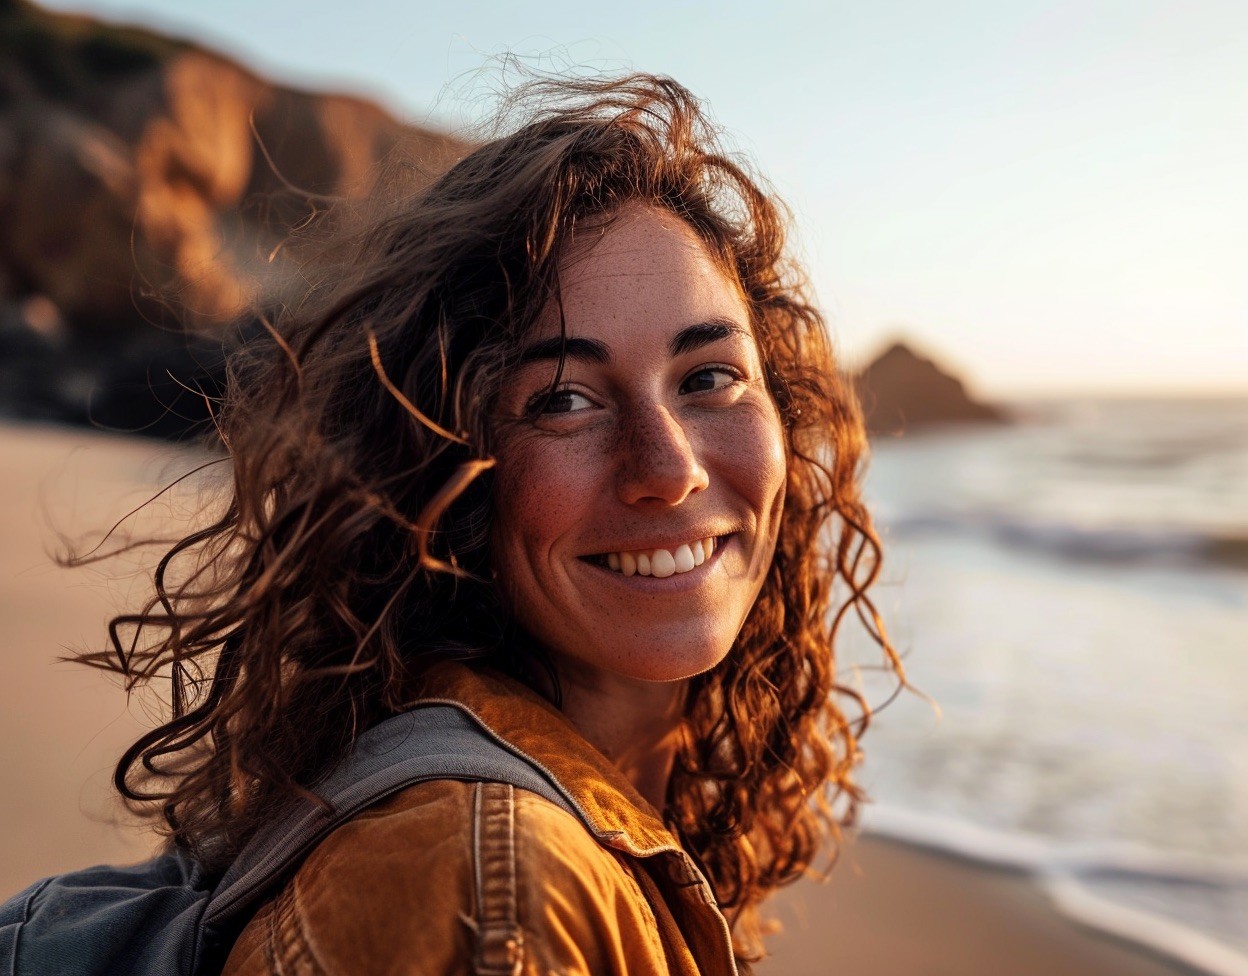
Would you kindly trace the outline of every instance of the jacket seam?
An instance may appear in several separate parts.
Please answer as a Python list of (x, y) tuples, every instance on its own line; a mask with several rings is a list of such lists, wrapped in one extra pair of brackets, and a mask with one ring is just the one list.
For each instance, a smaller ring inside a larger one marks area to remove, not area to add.
[(296, 883), (291, 885), (292, 903), (295, 910), (295, 922), (297, 939), (314, 972), (319, 976), (327, 976), (327, 969), (322, 963), (309, 937), (305, 926), (298, 883), (296, 879)]
[(473, 808), (473, 873), (476, 890), (476, 913), (474, 969), (481, 976), (512, 976), (521, 972), (524, 958), (524, 939), (517, 922), (517, 873), (515, 839), (515, 807), (514, 786), (479, 781), (474, 787)]
[(279, 897), (274, 914), (274, 932), (284, 951), (274, 953), (278, 963), (278, 974), (282, 976), (288, 961), (297, 964), (301, 959), (306, 962), (315, 976), (328, 976), (328, 971), (317, 954), (307, 935), (303, 922), (303, 911), (296, 877), (285, 889)]
[(270, 971), (276, 976), (283, 976), (276, 949), (276, 944), (278, 937), (278, 932), (276, 922), (276, 904), (270, 911), (267, 920), (268, 937), (263, 940), (263, 953)]
[(285, 976), (285, 966), (283, 961), (284, 951), (279, 951), (287, 940), (283, 933), (282, 918), (289, 910), (286, 889), (283, 889), (274, 903), (268, 918), (269, 937), (267, 941), (266, 954), (270, 960), (273, 973), (277, 976)]

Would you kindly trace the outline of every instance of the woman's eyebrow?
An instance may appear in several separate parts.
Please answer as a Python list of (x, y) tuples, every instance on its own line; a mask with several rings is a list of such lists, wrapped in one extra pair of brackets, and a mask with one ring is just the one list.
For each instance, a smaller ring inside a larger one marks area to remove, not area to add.
[(597, 340), (584, 338), (569, 338), (565, 340), (559, 335), (533, 343), (521, 351), (520, 364), (546, 360), (559, 360), (562, 355), (567, 358), (598, 365), (608, 365), (612, 358), (609, 346)]
[(676, 357), (737, 334), (750, 338), (749, 330), (728, 319), (715, 318), (704, 322), (689, 326), (676, 333), (669, 342), (669, 350), (672, 356)]
[[(598, 340), (586, 338), (563, 338), (557, 335), (528, 345), (520, 354), (520, 365), (536, 361), (559, 360), (561, 353), (566, 358), (597, 365), (609, 365), (613, 357), (609, 346)], [(750, 337), (749, 330), (728, 319), (714, 318), (682, 329), (669, 340), (668, 346), (670, 354), (675, 357), (737, 334)]]

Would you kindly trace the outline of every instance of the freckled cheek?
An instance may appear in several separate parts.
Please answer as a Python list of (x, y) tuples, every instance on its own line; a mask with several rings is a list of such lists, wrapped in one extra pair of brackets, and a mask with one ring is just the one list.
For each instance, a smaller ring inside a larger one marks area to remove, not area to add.
[(577, 453), (568, 442), (552, 442), (508, 452), (500, 458), (495, 481), (495, 517), (494, 540), (496, 567), (515, 571), (514, 560), (543, 561), (552, 546), (584, 522), (584, 513), (597, 494), (582, 458), (578, 464)]
[(749, 504), (762, 521), (767, 519), (784, 488), (787, 468), (784, 437), (778, 419), (761, 410), (738, 417), (718, 431), (708, 441), (708, 459), (712, 468), (711, 476), (717, 475)]

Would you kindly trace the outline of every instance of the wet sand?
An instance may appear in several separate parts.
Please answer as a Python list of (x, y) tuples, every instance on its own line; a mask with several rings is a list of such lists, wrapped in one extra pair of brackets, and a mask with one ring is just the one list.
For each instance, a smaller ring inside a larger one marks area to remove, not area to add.
[(1025, 874), (984, 865), (891, 840), (861, 835), (849, 844), (827, 883), (804, 881), (776, 895), (769, 914), (783, 924), (783, 932), (769, 941), (773, 955), (758, 967), (759, 976), (815, 976), (844, 973), (859, 976), (967, 976), (971, 974), (1021, 976), (1196, 976), (1197, 971), (1157, 956), (1143, 948), (1077, 925), (1056, 912), (1042, 889)]
[[(0, 689), (0, 877), (0, 897), (5, 897), (43, 875), (101, 862), (126, 862), (144, 857), (156, 840), (129, 820), (110, 789), (111, 769), (118, 755), (152, 720), (139, 699), (128, 704), (115, 679), (57, 659), (71, 650), (104, 647), (106, 618), (144, 593), (142, 575), (118, 579), (119, 565), (68, 571), (57, 568), (46, 553), (57, 546), (55, 527), (90, 539), (166, 483), (194, 466), (196, 457), (153, 442), (50, 427), (0, 424), (0, 658), (5, 666)], [(1093, 976), (1178, 976), (1192, 971), (1071, 923), (1055, 912), (1042, 891), (1025, 876), (866, 836), (848, 847), (829, 884), (804, 882), (776, 896), (772, 912), (786, 932), (769, 941), (773, 956), (757, 968), (761, 976), (851, 973), (855, 976)], [(152, 506), (148, 527), (170, 517), (167, 503)]]

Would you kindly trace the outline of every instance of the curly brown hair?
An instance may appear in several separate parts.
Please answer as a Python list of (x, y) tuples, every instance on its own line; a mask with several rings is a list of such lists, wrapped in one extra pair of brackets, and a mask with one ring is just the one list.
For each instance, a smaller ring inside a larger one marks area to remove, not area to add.
[(833, 649), (841, 624), (851, 613), (862, 620), (903, 682), (902, 669), (866, 593), (879, 571), (880, 548), (858, 486), (866, 439), (854, 396), (838, 372), (823, 319), (808, 298), (800, 269), (785, 255), (786, 212), (742, 163), (725, 154), (695, 97), (670, 79), (639, 75), (618, 79), (538, 81), (525, 88), (525, 103), (539, 105), (525, 124), (476, 148), (424, 189), (396, 195), (365, 214), (332, 219), (338, 242), (315, 272), (306, 296), (235, 353), (217, 425), (232, 462), (233, 490), (220, 517), (169, 548), (155, 570), (155, 595), (141, 611), (111, 621), (111, 650), (82, 656), (88, 663), (123, 673), (129, 686), (162, 678), (171, 680), (173, 717), (132, 745), (117, 765), (115, 785), (133, 806), (165, 821), (170, 841), (220, 870), (278, 804), (306, 791), (364, 729), (409, 703), (428, 662), (449, 657), (503, 669), (537, 686), (490, 575), (492, 404), (539, 315), (558, 294), (557, 264), (575, 226), (606, 218), (634, 200), (665, 208), (686, 222), (742, 287), (788, 443), (786, 499), (773, 564), (735, 645), (720, 666), (691, 680), (680, 755), (670, 785), (667, 815), (702, 862), (733, 925), (741, 962), (759, 958), (757, 906), (770, 891), (803, 875), (823, 847), (835, 852), (839, 824), (852, 819), (862, 792), (852, 777), (870, 707), (835, 671)]

